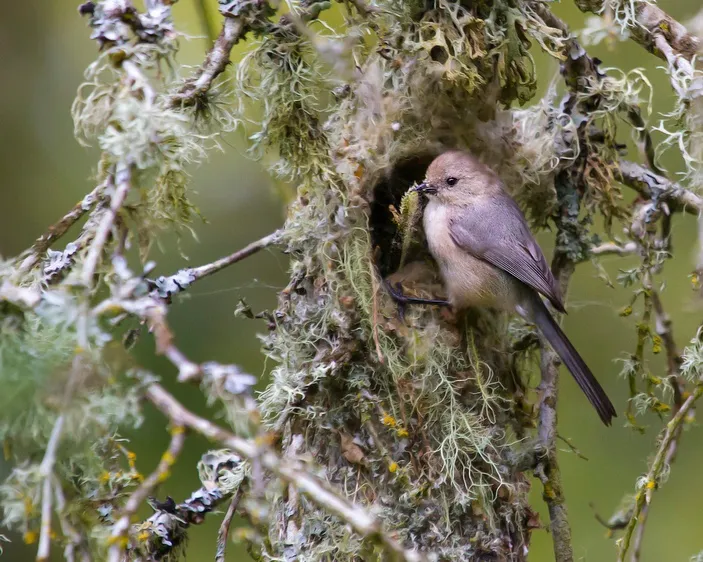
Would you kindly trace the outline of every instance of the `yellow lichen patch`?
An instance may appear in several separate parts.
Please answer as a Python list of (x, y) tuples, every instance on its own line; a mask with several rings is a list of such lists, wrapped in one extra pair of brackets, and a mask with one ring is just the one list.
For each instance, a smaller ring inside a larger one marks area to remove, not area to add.
[(162, 456), (161, 461), (165, 463), (170, 466), (174, 464), (175, 462), (175, 458), (171, 452), (170, 451), (166, 451)]
[(129, 541), (128, 542), (128, 537), (120, 535), (121, 536), (111, 536), (107, 538), (107, 544), (111, 546), (113, 545), (117, 545), (124, 550), (128, 545)]
[(633, 311), (633, 307), (629, 305), (624, 307), (619, 311), (619, 315), (622, 317), (626, 317), (631, 315)]
[(171, 474), (170, 470), (166, 470), (158, 475), (158, 482), (163, 482), (169, 478)]
[(38, 536), (37, 532), (33, 531), (26, 531), (23, 535), (23, 542), (28, 545), (33, 544), (37, 541), (38, 537)]
[(652, 339), (653, 346), (652, 347), (652, 351), (655, 355), (656, 354), (660, 353), (662, 350), (662, 338), (658, 335), (654, 335)]
[(128, 451), (127, 454), (127, 460), (130, 467), (130, 468), (134, 469), (135, 467), (136, 460), (137, 456), (134, 452)]

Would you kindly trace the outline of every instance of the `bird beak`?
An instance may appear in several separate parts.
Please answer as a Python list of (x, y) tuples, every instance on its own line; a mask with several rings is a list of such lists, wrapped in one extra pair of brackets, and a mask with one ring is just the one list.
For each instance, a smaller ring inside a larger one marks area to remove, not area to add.
[(413, 192), (426, 193), (424, 194), (432, 193), (436, 193), (436, 189), (433, 188), (425, 182), (423, 182), (413, 187), (410, 191)]

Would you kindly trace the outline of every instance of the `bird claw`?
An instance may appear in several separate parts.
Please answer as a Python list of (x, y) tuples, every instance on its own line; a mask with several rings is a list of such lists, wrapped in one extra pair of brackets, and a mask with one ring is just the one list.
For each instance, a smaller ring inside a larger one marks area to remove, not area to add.
[(395, 287), (388, 281), (384, 279), (384, 284), (389, 293), (397, 305), (399, 318), (403, 323), (405, 320), (405, 312), (408, 301), (407, 297), (404, 295), (401, 283), (396, 283)]

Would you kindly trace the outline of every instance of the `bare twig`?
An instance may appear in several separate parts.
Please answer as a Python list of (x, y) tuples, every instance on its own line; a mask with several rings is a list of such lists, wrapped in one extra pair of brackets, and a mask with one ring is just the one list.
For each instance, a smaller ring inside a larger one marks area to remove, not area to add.
[(169, 299), (190, 286), (193, 282), (211, 275), (260, 251), (270, 246), (280, 243), (283, 231), (278, 230), (266, 236), (227, 256), (198, 267), (179, 270), (176, 274), (166, 277), (160, 277), (153, 283), (160, 298)]
[[(674, 339), (672, 325), (670, 318), (664, 309), (661, 299), (657, 291), (653, 289), (651, 291), (651, 297), (655, 314), (655, 330), (658, 336), (662, 339), (667, 355), (667, 372), (669, 377), (677, 378), (682, 361), (680, 353)], [(672, 379), (675, 396), (675, 404), (678, 408), (681, 404), (680, 392), (678, 392), (678, 384)]]
[(39, 542), (36, 560), (42, 562), (49, 560), (51, 533), (52, 503), (52, 483), (53, 469), (56, 461), (56, 457), (65, 421), (65, 417), (62, 413), (56, 420), (53, 427), (40, 468), (40, 474), (43, 480), (42, 493), (42, 501), (41, 522)]
[(588, 459), (573, 443), (570, 438), (568, 438), (557, 433), (557, 439), (558, 439), (565, 443), (574, 454), (583, 460), (588, 461)]
[(230, 255), (205, 265), (193, 268), (191, 272), (195, 280), (203, 278), (219, 271), (258, 252), (263, 249), (279, 242), (282, 234), (281, 230), (275, 232), (264, 237), (257, 241), (251, 243), (244, 248)]
[(157, 468), (153, 471), (129, 497), (121, 512), (120, 516), (114, 525), (109, 541), (111, 545), (108, 554), (108, 561), (113, 562), (119, 562), (123, 552), (128, 544), (128, 532), (132, 517), (158, 484), (166, 480), (172, 467), (182, 450), (185, 440), (185, 428), (181, 425), (175, 425), (171, 430), (171, 439), (167, 450), (162, 456)]
[(32, 269), (41, 259), (44, 253), (59, 239), (87, 212), (92, 208), (104, 188), (104, 184), (101, 184), (88, 194), (80, 201), (65, 215), (38, 238), (29, 250), (29, 254), (23, 261), (18, 269), (18, 275), (24, 274)]
[(368, 540), (379, 543), (397, 560), (405, 560), (410, 562), (426, 560), (422, 554), (404, 549), (400, 543), (383, 531), (380, 521), (364, 509), (355, 505), (332, 491), (323, 483), (297, 462), (292, 459), (285, 462), (265, 445), (265, 440), (260, 439), (256, 442), (239, 437), (185, 409), (180, 403), (159, 384), (152, 384), (147, 388), (146, 396), (159, 410), (170, 418), (172, 423), (189, 427), (210, 439), (224, 444), (238, 454), (248, 459), (258, 459), (263, 467), (270, 471), (282, 480), (295, 486), (312, 501), (347, 523), (360, 535)]
[(75, 528), (63, 513), (66, 508), (66, 501), (60, 481), (54, 476), (52, 479), (54, 494), (56, 501), (56, 509), (61, 527), (63, 533), (69, 540), (64, 549), (64, 557), (67, 562), (75, 562), (75, 550), (77, 546), (80, 550), (80, 558), (81, 562), (91, 562), (92, 559), (86, 547), (86, 543), (85, 539)]
[(627, 161), (619, 161), (619, 168), (615, 169), (616, 179), (649, 199), (666, 201), (672, 211), (682, 211), (693, 214), (698, 215), (703, 211), (703, 198), (694, 193), (638, 164)]
[[(54, 472), (53, 472), (57, 457), (59, 444), (63, 433), (66, 419), (64, 413), (60, 413), (54, 424), (39, 471), (43, 480), (42, 493), (42, 508), (40, 534), (37, 558), (38, 562), (48, 560), (50, 547), (51, 533), (52, 504)], [(77, 353), (73, 359), (71, 373), (64, 389), (61, 405), (62, 412), (68, 406), (79, 382), (80, 376), (83, 370), (83, 353)], [(78, 344), (82, 347), (87, 347), (87, 336), (84, 322), (85, 318), (82, 314), (78, 320)]]
[(109, 237), (111, 229), (131, 187), (131, 166), (125, 163), (121, 163), (117, 165), (115, 173), (115, 189), (111, 199), (110, 207), (106, 210), (98, 226), (92, 243), (85, 260), (82, 275), (83, 284), (87, 287), (92, 287), (94, 274), (97, 266), (101, 258), (104, 247)]
[(630, 255), (638, 251), (638, 246), (634, 241), (630, 241), (622, 245), (612, 242), (607, 242), (591, 248), (590, 253), (593, 255), (598, 256), (612, 254), (623, 256)]
[(230, 527), (240, 501), (243, 495), (243, 487), (240, 486), (230, 502), (229, 506), (218, 531), (217, 549), (216, 551), (215, 562), (225, 562), (225, 557), (226, 549)]
[(695, 388), (693, 392), (684, 402), (681, 407), (667, 424), (657, 450), (656, 454), (644, 479), (641, 488), (636, 494), (634, 511), (622, 537), (618, 542), (618, 562), (623, 562), (629, 549), (633, 533), (641, 517), (643, 509), (650, 505), (654, 489), (658, 487), (663, 473), (668, 465), (667, 460), (671, 460), (675, 451), (675, 446), (672, 453), (672, 447), (677, 441), (684, 422), (689, 412), (703, 393), (703, 384), (699, 383)]

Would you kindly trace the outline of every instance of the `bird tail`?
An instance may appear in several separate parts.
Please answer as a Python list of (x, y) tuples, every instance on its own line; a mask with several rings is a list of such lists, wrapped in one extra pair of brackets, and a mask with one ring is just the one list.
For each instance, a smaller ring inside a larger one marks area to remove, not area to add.
[(531, 320), (538, 326), (544, 336), (559, 356), (591, 403), (594, 407), (604, 424), (610, 426), (612, 418), (617, 416), (615, 408), (598, 381), (551, 314), (542, 299), (535, 293), (531, 308), (532, 316)]

